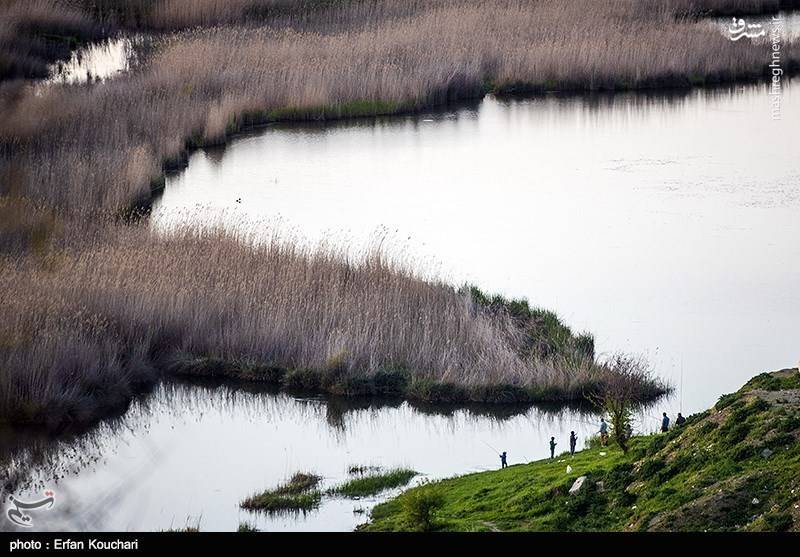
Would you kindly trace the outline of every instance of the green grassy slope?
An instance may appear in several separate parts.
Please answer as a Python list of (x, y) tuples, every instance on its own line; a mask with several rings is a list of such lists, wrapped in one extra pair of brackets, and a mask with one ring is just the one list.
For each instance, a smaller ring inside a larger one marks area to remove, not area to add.
[[(665, 434), (636, 437), (627, 456), (616, 447), (591, 448), (569, 456), (454, 478), (413, 489), (375, 508), (365, 530), (412, 530), (421, 528), (411, 518), (413, 504), (425, 490), (441, 502), (432, 514), (432, 529), (467, 531), (598, 531), (669, 530), (673, 531), (800, 530), (800, 373), (795, 369), (757, 376), (735, 393), (722, 396), (713, 409), (691, 416), (683, 426)], [(575, 496), (567, 493), (575, 480), (582, 475), (588, 476), (583, 488)]]

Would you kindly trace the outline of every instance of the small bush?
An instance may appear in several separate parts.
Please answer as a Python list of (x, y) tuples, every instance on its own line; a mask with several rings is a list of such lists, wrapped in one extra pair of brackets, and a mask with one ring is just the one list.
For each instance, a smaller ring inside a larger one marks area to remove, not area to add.
[(715, 405), (716, 410), (720, 411), (730, 406), (734, 402), (738, 400), (740, 396), (738, 393), (729, 393), (721, 396)]
[(770, 531), (781, 532), (789, 531), (792, 527), (794, 522), (792, 515), (784, 510), (780, 512), (774, 512), (764, 515), (764, 522), (766, 529)]
[(731, 454), (732, 459), (737, 462), (749, 459), (757, 454), (757, 450), (755, 446), (746, 444), (735, 447)]
[(644, 461), (643, 461), (639, 471), (639, 477), (646, 481), (655, 477), (659, 472), (663, 470), (666, 465), (666, 462), (664, 458), (650, 458)]
[(260, 530), (256, 526), (248, 522), (240, 522), (237, 531), (241, 533), (252, 532), (257, 532)]
[(412, 530), (427, 532), (433, 530), (435, 526), (435, 512), (444, 506), (444, 497), (433, 487), (429, 486), (425, 486), (413, 490), (405, 494), (402, 503), (403, 511), (406, 521)]

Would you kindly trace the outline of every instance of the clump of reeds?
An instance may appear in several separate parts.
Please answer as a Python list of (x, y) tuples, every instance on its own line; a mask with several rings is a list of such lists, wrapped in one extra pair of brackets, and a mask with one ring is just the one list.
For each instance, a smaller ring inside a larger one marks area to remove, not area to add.
[(405, 485), (419, 473), (412, 470), (404, 468), (395, 468), (387, 471), (374, 471), (349, 480), (340, 485), (335, 487), (330, 490), (331, 494), (354, 498), (374, 495), (386, 490), (391, 489)]
[(252, 510), (258, 510), (272, 513), (289, 511), (304, 512), (317, 508), (321, 500), (321, 493), (316, 489), (322, 478), (313, 474), (303, 473), (296, 473), (288, 481), (274, 489), (264, 491), (258, 494), (249, 497), (240, 503), (241, 508)]
[[(384, 252), (368, 252), (356, 261), (337, 249), (303, 247), (277, 236), (259, 243), (217, 231), (184, 230), (162, 237), (141, 226), (110, 226), (69, 230), (40, 257), (5, 258), (0, 270), (0, 420), (40, 422), (87, 421), (126, 404), (139, 385), (151, 384), (162, 372), (229, 376), (276, 383), (281, 386), (346, 394), (384, 394), (435, 402), (522, 402), (579, 399), (601, 386), (612, 370), (596, 362), (584, 344), (568, 337), (563, 326), (537, 326), (537, 313), (528, 309), (515, 315), (497, 305), (484, 305), (470, 292), (424, 276), (396, 262)], [(642, 377), (642, 390), (658, 395), (663, 386), (648, 377)]]

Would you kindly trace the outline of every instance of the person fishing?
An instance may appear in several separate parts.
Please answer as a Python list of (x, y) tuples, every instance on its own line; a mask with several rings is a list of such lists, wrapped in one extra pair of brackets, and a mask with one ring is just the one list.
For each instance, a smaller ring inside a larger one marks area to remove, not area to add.
[(608, 439), (608, 426), (603, 417), (601, 417), (601, 421), (599, 433), (600, 433), (600, 440), (602, 446), (606, 446)]
[(507, 467), (507, 453), (508, 452), (504, 451), (498, 456), (500, 456), (501, 464), (501, 469), (503, 469)]
[(554, 457), (555, 448), (557, 444), (554, 437), (551, 437), (549, 445), (550, 447), (550, 456), (551, 460), (555, 458)]
[(577, 437), (574, 431), (571, 431), (570, 434), (569, 442), (570, 448), (570, 455), (574, 455), (575, 449), (576, 447)]
[(677, 415), (676, 422), (676, 426), (680, 426), (682, 425), (686, 422), (686, 418), (679, 412)]
[(668, 432), (670, 420), (666, 412), (663, 412), (663, 415), (661, 428), (661, 432)]

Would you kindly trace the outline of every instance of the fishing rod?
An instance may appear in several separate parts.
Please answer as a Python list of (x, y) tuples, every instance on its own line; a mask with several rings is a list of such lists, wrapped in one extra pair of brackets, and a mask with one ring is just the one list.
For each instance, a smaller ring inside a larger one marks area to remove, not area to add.
[(495, 448), (484, 441), (482, 439), (481, 442), (493, 451), (497, 453), (498, 455), (501, 454), (501, 451), (499, 451)]

